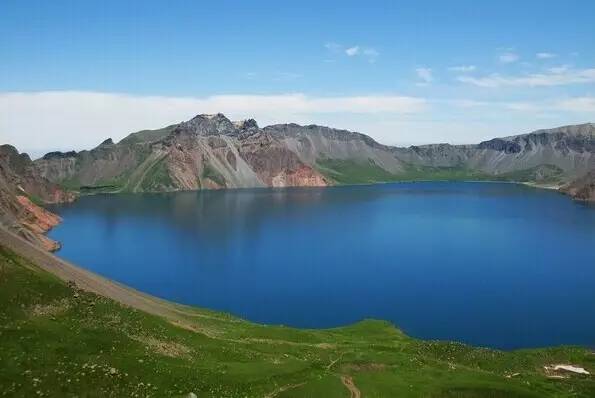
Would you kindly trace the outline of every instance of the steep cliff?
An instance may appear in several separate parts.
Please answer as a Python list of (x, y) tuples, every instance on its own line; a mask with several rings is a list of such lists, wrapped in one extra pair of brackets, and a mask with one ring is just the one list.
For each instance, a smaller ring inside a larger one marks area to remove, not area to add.
[(28, 240), (41, 246), (48, 250), (55, 250), (60, 247), (58, 243), (46, 237), (44, 233), (60, 222), (60, 218), (39, 206), (43, 204), (71, 201), (75, 198), (73, 193), (66, 191), (57, 185), (42, 177), (27, 154), (19, 154), (14, 147), (3, 144), (0, 148), (0, 224), (17, 233)]
[(560, 191), (568, 195), (577, 200), (595, 202), (595, 171), (591, 171), (586, 174), (567, 184), (560, 188)]

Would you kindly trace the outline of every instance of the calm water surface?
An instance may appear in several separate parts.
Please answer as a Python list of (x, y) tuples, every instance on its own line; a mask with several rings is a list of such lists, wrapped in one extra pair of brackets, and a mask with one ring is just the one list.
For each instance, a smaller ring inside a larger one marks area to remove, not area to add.
[(564, 344), (595, 345), (595, 208), (576, 203), (557, 193), (509, 184), (481, 183), (411, 183), (319, 189), (267, 189), (134, 195), (106, 195), (85, 197), (73, 204), (55, 208), (65, 221), (49, 234), (64, 245), (59, 255), (95, 272), (157, 296), (182, 303), (226, 311), (256, 322), (304, 327), (323, 328), (348, 324), (368, 317), (389, 320), (416, 338), (446, 339), (506, 349)]

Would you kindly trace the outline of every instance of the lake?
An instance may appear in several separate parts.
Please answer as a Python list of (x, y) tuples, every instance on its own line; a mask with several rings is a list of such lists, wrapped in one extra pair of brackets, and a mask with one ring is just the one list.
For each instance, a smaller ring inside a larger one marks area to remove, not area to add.
[(476, 345), (507, 349), (565, 344), (595, 345), (595, 209), (554, 192), (506, 183), (424, 182), (324, 188), (261, 189), (150, 194), (101, 195), (82, 197), (78, 202), (52, 207), (65, 221), (48, 234), (64, 244), (58, 255), (94, 272), (167, 300), (228, 312), (254, 322), (312, 328), (326, 328), (349, 324), (365, 318), (387, 319), (412, 336), (420, 338), (455, 340)]

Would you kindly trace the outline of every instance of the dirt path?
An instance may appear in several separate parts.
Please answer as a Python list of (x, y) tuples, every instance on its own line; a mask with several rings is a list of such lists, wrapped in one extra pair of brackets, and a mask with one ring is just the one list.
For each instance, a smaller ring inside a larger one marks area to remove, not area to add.
[(349, 390), (351, 398), (361, 398), (361, 393), (359, 389), (355, 385), (351, 376), (341, 376), (341, 381), (345, 387)]
[(272, 392), (266, 395), (265, 394), (265, 398), (273, 398), (277, 396), (281, 393), (288, 390), (295, 388), (297, 388), (307, 383), (304, 382), (303, 383), (286, 385), (278, 388)]
[(243, 322), (238, 319), (222, 319), (215, 316), (194, 311), (189, 306), (186, 311), (184, 306), (163, 300), (108, 279), (74, 265), (32, 244), (9, 231), (0, 225), (0, 244), (4, 246), (43, 270), (55, 275), (66, 282), (73, 281), (77, 287), (117, 301), (124, 305), (164, 318), (179, 327), (199, 333), (211, 338), (229, 342), (242, 344), (259, 343), (314, 347), (318, 349), (335, 349), (334, 345), (322, 343), (309, 343), (284, 340), (256, 338), (233, 339), (220, 335), (223, 331), (203, 327), (200, 323), (200, 318), (219, 320), (223, 322), (232, 323)]

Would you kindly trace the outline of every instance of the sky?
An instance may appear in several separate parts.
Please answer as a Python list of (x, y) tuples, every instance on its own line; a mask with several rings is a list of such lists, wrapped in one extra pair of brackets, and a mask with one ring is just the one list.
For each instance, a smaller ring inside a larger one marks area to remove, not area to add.
[(232, 119), (255, 118), (261, 126), (287, 122), (322, 124), (362, 132), (387, 145), (407, 145), (443, 142), (468, 143), (545, 128), (595, 121), (595, 0), (408, 1), (203, 1), (54, 1), (1, 0), (0, 5), (0, 143), (9, 143), (37, 157), (48, 151), (92, 148), (108, 137), (119, 140), (131, 132), (180, 122), (200, 113), (223, 113)]

